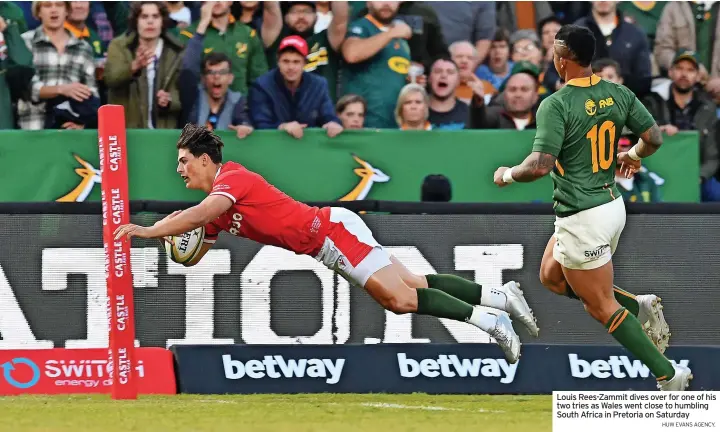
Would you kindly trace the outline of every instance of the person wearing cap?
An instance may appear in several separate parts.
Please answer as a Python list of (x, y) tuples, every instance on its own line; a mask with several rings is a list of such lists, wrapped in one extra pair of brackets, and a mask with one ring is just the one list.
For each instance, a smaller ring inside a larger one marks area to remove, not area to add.
[(672, 82), (670, 88), (670, 96), (666, 102), (658, 95), (653, 93), (643, 100), (650, 111), (660, 124), (671, 124), (679, 130), (696, 130), (699, 134), (700, 156), (700, 172), (701, 194), (703, 201), (720, 201), (720, 183), (718, 179), (720, 175), (720, 150), (718, 146), (720, 142), (720, 129), (717, 124), (716, 105), (712, 98), (700, 85), (700, 63), (695, 52), (688, 50), (679, 50), (675, 56), (669, 71), (669, 75)]
[(395, 128), (394, 111), (399, 93), (406, 84), (406, 79), (410, 65), (410, 48), (407, 41), (412, 37), (412, 29), (404, 22), (396, 20), (399, 2), (368, 2), (369, 14), (351, 24), (346, 39), (341, 48), (345, 63), (342, 72), (344, 78), (343, 93), (360, 95), (367, 101), (366, 128)]
[[(231, 1), (208, 1), (202, 3), (201, 12), (201, 19), (180, 32), (181, 41), (186, 42), (193, 37), (202, 40), (205, 54), (212, 52), (223, 52), (232, 60), (232, 70), (234, 78), (231, 90), (246, 94), (251, 83), (268, 70), (263, 44), (256, 31), (249, 26), (234, 19), (230, 12)], [(203, 61), (199, 57), (198, 62)]]
[(250, 115), (254, 127), (258, 129), (276, 129), (283, 130), (296, 139), (302, 138), (304, 129), (308, 127), (312, 128), (321, 127), (327, 130), (327, 135), (332, 138), (344, 131), (335, 113), (333, 103), (330, 98), (327, 82), (322, 76), (304, 71), (307, 60), (308, 48), (306, 41), (299, 36), (287, 36), (280, 42), (277, 54), (278, 58), (277, 62), (278, 66), (260, 77), (251, 86), (249, 95)]
[(280, 41), (289, 36), (294, 35), (304, 38), (309, 48), (309, 52), (305, 71), (318, 74), (327, 80), (331, 98), (335, 102), (338, 93), (339, 63), (340, 58), (339, 49), (345, 39), (348, 21), (348, 1), (331, 1), (332, 17), (327, 28), (317, 33), (314, 31), (318, 16), (316, 8), (316, 2), (310, 1), (281, 2), (284, 20), (275, 20), (271, 25), (264, 26), (263, 40), (265, 44), (268, 64), (271, 68), (276, 66), (277, 52)]
[(539, 98), (538, 89), (539, 84), (538, 80), (539, 72), (535, 65), (527, 61), (522, 61), (515, 64), (510, 75), (501, 86), (502, 105), (494, 104), (486, 106), (482, 84), (476, 82), (472, 84), (475, 94), (470, 106), (470, 129), (508, 129), (523, 130), (536, 128), (535, 114)]

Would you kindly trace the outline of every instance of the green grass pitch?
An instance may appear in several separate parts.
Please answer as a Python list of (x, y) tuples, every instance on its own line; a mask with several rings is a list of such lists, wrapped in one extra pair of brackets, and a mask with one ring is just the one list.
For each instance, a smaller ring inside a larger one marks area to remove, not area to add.
[(195, 432), (254, 431), (292, 432), (319, 431), (422, 432), (427, 431), (542, 432), (551, 430), (552, 396), (436, 395), (415, 394), (407, 395), (306, 394), (302, 395), (213, 395), (141, 396), (137, 401), (113, 401), (106, 395), (0, 397), (0, 431), (25, 432), (120, 432)]

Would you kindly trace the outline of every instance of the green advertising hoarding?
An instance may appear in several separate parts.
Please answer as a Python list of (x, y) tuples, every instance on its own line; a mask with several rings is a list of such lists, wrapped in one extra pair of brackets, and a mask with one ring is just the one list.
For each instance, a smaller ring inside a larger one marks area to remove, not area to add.
[[(549, 177), (527, 184), (515, 184), (511, 187), (500, 189), (493, 184), (493, 174), (497, 167), (519, 164), (530, 153), (534, 131), (347, 131), (332, 140), (321, 130), (306, 130), (303, 139), (297, 140), (280, 131), (256, 131), (248, 138), (239, 141), (232, 133), (219, 132), (225, 143), (223, 159), (236, 161), (257, 172), (294, 198), (304, 201), (318, 201), (370, 199), (404, 201), (419, 201), (422, 182), (427, 174), (444, 174), (452, 183), (454, 202), (551, 202), (552, 185)], [(100, 199), (97, 131), (0, 131), (0, 157), (2, 161), (0, 202), (79, 201)], [(175, 146), (180, 130), (128, 130), (127, 137), (130, 195), (133, 200), (198, 201), (203, 198), (202, 192), (187, 190), (176, 171), (177, 150)], [(648, 160), (646, 166), (664, 180), (661, 189), (664, 202), (699, 202), (699, 154), (697, 132), (668, 136), (659, 152)]]

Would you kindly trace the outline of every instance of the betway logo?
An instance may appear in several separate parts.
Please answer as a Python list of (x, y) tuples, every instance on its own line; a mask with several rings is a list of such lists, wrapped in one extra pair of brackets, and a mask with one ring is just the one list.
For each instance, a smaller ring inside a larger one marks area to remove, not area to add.
[(222, 355), (224, 372), (227, 379), (240, 379), (246, 376), (253, 379), (259, 379), (267, 377), (272, 379), (285, 378), (301, 378), (306, 375), (311, 378), (326, 378), (326, 384), (335, 384), (339, 382), (346, 359), (319, 359), (315, 358), (307, 359), (290, 359), (286, 361), (281, 355), (265, 356), (263, 360), (249, 360), (244, 363), (238, 360), (233, 360), (230, 354)]
[(437, 359), (422, 359), (418, 361), (407, 357), (406, 353), (398, 353), (397, 358), (401, 377), (412, 378), (422, 375), (431, 378), (435, 378), (441, 375), (448, 378), (459, 377), (476, 377), (480, 376), (494, 378), (500, 378), (500, 383), (507, 384), (513, 382), (518, 363), (508, 364), (505, 359), (482, 358), (461, 359), (457, 356), (441, 354)]
[[(649, 368), (639, 360), (631, 360), (626, 356), (610, 356), (608, 360), (595, 360), (591, 362), (579, 358), (577, 354), (568, 354), (571, 373), (572, 377), (584, 379), (590, 377), (594, 377), (603, 379), (612, 377), (617, 378), (646, 378), (651, 375)], [(678, 363), (684, 366), (689, 366), (689, 360), (683, 359)], [(675, 360), (670, 360), (674, 365), (678, 364)]]

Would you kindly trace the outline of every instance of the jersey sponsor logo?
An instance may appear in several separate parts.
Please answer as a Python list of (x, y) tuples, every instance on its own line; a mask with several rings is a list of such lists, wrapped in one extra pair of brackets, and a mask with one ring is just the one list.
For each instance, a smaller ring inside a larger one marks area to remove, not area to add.
[(605, 254), (606, 250), (610, 248), (610, 244), (606, 244), (604, 245), (598, 246), (598, 247), (592, 250), (586, 251), (584, 253), (585, 257), (590, 259), (593, 260), (599, 259), (601, 257)]
[(313, 47), (313, 51), (307, 55), (307, 62), (304, 68), (305, 72), (312, 72), (316, 70), (319, 66), (324, 66), (329, 64), (329, 58), (328, 51), (326, 47), (322, 47), (318, 48), (318, 43)]
[(585, 103), (585, 108), (587, 115), (592, 116), (596, 115), (597, 107), (594, 101), (590, 99), (587, 99)]
[(219, 184), (213, 187), (213, 192), (226, 190), (230, 189), (230, 186), (226, 184)]
[(416, 360), (408, 357), (406, 353), (397, 353), (398, 364), (400, 375), (405, 378), (414, 378), (421, 375), (428, 378), (436, 378), (441, 376), (446, 378), (465, 377), (478, 378), (476, 377), (498, 378), (502, 384), (513, 383), (518, 363), (510, 364), (503, 358), (460, 358), (456, 355), (441, 354), (436, 358), (427, 358)]
[(608, 97), (607, 99), (603, 99), (599, 101), (599, 105), (600, 109), (601, 109), (615, 105), (612, 97)]
[(73, 154), (74, 158), (82, 165), (82, 168), (76, 168), (75, 171), (81, 178), (79, 184), (66, 194), (56, 199), (57, 202), (83, 202), (91, 193), (95, 185), (101, 183), (101, 174), (100, 170), (96, 169), (89, 163), (76, 154)]
[(390, 177), (379, 169), (374, 167), (368, 162), (361, 159), (353, 154), (355, 161), (363, 167), (361, 168), (355, 168), (353, 172), (361, 178), (361, 179), (355, 187), (343, 197), (339, 198), (339, 201), (346, 201), (363, 200), (369, 193), (375, 183), (382, 183), (390, 181)]
[(406, 75), (408, 72), (410, 64), (409, 60), (403, 57), (395, 56), (388, 59), (388, 67), (393, 71), (400, 74)]
[(245, 362), (233, 359), (231, 355), (225, 354), (222, 358), (224, 372), (226, 379), (238, 380), (246, 377), (252, 379), (261, 379), (265, 378), (276, 379), (305, 378), (323, 378), (327, 384), (337, 384), (340, 380), (345, 362), (345, 358), (332, 359), (328, 358), (292, 359), (286, 359), (281, 355), (266, 355), (262, 360), (252, 359)]
[[(576, 353), (569, 353), (568, 357), (570, 370), (572, 377), (583, 379), (594, 377), (595, 378), (606, 379), (612, 377), (621, 379), (630, 378), (647, 378), (651, 375), (649, 368), (639, 360), (634, 359), (632, 360), (627, 356), (609, 356), (608, 360), (602, 359), (591, 361), (581, 359)], [(689, 364), (689, 360), (683, 359), (678, 362), (671, 360), (674, 365), (680, 364), (687, 367)]]
[(235, 47), (236, 51), (236, 55), (241, 58), (243, 58), (244, 57), (246, 53), (248, 48), (247, 44), (239, 42), (237, 42)]

